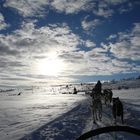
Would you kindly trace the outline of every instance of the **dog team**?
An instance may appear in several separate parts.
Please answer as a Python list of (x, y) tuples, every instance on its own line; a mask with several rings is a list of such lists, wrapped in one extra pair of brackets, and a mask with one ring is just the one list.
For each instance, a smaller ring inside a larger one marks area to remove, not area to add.
[(113, 98), (113, 93), (111, 89), (104, 89), (102, 93), (101, 90), (102, 92), (102, 85), (100, 81), (99, 80), (93, 89), (92, 88), (92, 93), (90, 94), (92, 98), (90, 99), (92, 100), (91, 103), (92, 103), (91, 107), (93, 115), (93, 121), (95, 124), (97, 120), (101, 121), (102, 119), (102, 110), (103, 102), (106, 106), (107, 107), (111, 106), (112, 110), (112, 114), (114, 121), (115, 125), (116, 123), (117, 117), (120, 117), (121, 119), (122, 124), (124, 123), (123, 114), (123, 105), (119, 98), (120, 97)]

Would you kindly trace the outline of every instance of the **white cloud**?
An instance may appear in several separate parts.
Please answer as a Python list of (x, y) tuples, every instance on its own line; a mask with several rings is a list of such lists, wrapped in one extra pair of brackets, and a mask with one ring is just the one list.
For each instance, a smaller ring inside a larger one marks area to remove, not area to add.
[(10, 26), (5, 22), (5, 21), (4, 17), (0, 12), (0, 30), (6, 29), (8, 27)]
[[(105, 0), (101, 1), (93, 0), (50, 0), (21, 0), (23, 1), (15, 0), (6, 0), (5, 4), (3, 5), (6, 7), (11, 7), (15, 9), (24, 17), (32, 17), (45, 16), (49, 11), (51, 9), (55, 10), (55, 11), (60, 13), (62, 12), (66, 14), (76, 14), (79, 12), (83, 11), (88, 12), (86, 11), (94, 13), (95, 15), (107, 18), (111, 16), (115, 11), (112, 7), (112, 6), (116, 6), (118, 5), (120, 6), (129, 0)], [(124, 9), (126, 13), (129, 6), (129, 9), (133, 7), (132, 4), (133, 3), (129, 3), (127, 7), (127, 8), (123, 7), (120, 7), (119, 11), (124, 11)]]
[(107, 40), (111, 40), (117, 38), (117, 35), (115, 34), (110, 35), (107, 39)]
[(62, 51), (66, 49), (66, 48), (70, 50), (77, 50), (76, 46), (79, 44), (79, 37), (72, 33), (68, 26), (66, 24), (60, 25), (51, 26), (47, 26), (36, 29), (36, 28), (33, 23), (23, 23), (22, 28), (23, 29), (17, 30), (15, 31), (13, 35), (11, 35), (12, 40), (11, 45), (12, 43), (14, 47), (15, 46), (20, 50), (24, 49), (24, 51), (31, 51), (33, 48), (34, 52), (38, 52), (49, 51), (51, 47), (51, 49), (61, 50)]
[[(97, 5), (96, 4), (96, 8), (93, 9), (93, 13), (96, 15), (107, 18), (112, 16), (114, 13), (119, 11), (120, 13), (124, 12), (128, 12), (129, 11), (133, 8), (133, 4), (129, 2), (128, 4), (126, 3), (130, 0), (102, 0), (104, 1), (99, 1)], [(115, 6), (119, 6), (119, 9), (117, 10), (114, 9)]]
[[(22, 29), (15, 30), (12, 34), (6, 35), (1, 35), (0, 40), (0, 54), (2, 59), (0, 59), (0, 68), (3, 72), (0, 74), (5, 74), (10, 78), (8, 75), (17, 75), (17, 78), (23, 78), (29, 80), (35, 80), (40, 79), (41, 75), (40, 77), (36, 72), (34, 65), (43, 59), (50, 57), (51, 55), (56, 57), (60, 57), (64, 52), (70, 55), (71, 53), (71, 57), (76, 56), (74, 57), (80, 60), (80, 54), (75, 52), (79, 50), (78, 45), (83, 42), (79, 37), (78, 35), (74, 34), (66, 24), (59, 24), (51, 25), (43, 27), (36, 29), (36, 28), (33, 23), (23, 23), (22, 28)], [(66, 62), (67, 60), (69, 67), (66, 67), (65, 71), (62, 76), (65, 76), (65, 74), (70, 74), (75, 73), (76, 69), (74, 71), (73, 69), (73, 65), (72, 61), (68, 62), (66, 57), (62, 57), (58, 59), (61, 59)], [(24, 76), (23, 73), (27, 73)], [(5, 66), (7, 67), (3, 67), (3, 65)], [(4, 71), (1, 69), (5, 69)], [(56, 77), (54, 77), (55, 81)]]
[(124, 59), (135, 60), (140, 60), (140, 54), (139, 52), (140, 46), (135, 46), (135, 44), (132, 44), (126, 41), (120, 41), (122, 42), (113, 43), (115, 44), (110, 43), (109, 46), (111, 48), (110, 50), (114, 55), (116, 57), (120, 59)]
[(21, 0), (23, 1), (15, 0), (6, 0), (6, 3), (3, 5), (6, 7), (11, 7), (15, 9), (17, 9), (18, 12), (25, 17), (38, 16), (44, 16), (45, 12), (46, 14), (46, 10), (45, 6), (49, 5), (49, 0)]
[(102, 62), (109, 61), (110, 58), (106, 55), (106, 51), (107, 52), (104, 48), (100, 48), (96, 47), (97, 48), (94, 48), (90, 51), (86, 53), (86, 57), (87, 56), (89, 60), (94, 61), (96, 61), (97, 65), (99, 63), (97, 62)]
[[(114, 12), (114, 8), (113, 10), (111, 6), (115, 6), (123, 4), (129, 0), (108, 0), (98, 1), (98, 2), (95, 0), (70, 0), (72, 1), (66, 0), (53, 0), (53, 3), (52, 1), (51, 6), (59, 12), (65, 12), (67, 14), (75, 14), (81, 11), (90, 11), (94, 13), (95, 15), (107, 18), (111, 16)], [(123, 7), (122, 9), (124, 9)]]
[(118, 9), (121, 14), (124, 13), (131, 11), (133, 8), (133, 4), (129, 2), (123, 5)]
[[(132, 65), (126, 66), (127, 62), (116, 62), (107, 54), (108, 50), (106, 46), (108, 45), (104, 44), (101, 44), (102, 48), (100, 47), (95, 47), (96, 44), (92, 41), (90, 40), (86, 40), (84, 41), (80, 39), (80, 37), (73, 33), (67, 25), (68, 24), (59, 24), (51, 25), (43, 27), (36, 29), (36, 28), (33, 23), (23, 23), (22, 28), (23, 29), (16, 30), (13, 35), (3, 36), (0, 41), (3, 41), (3, 45), (19, 53), (17, 53), (11, 57), (15, 57), (14, 61), (15, 60), (19, 57), (18, 61), (23, 65), (20, 69), (20, 73), (22, 69), (23, 70), (27, 72), (26, 73), (30, 74), (32, 73), (34, 75), (30, 76), (34, 79), (39, 77), (35, 77), (35, 72), (33, 72), (32, 65), (36, 63), (36, 61), (49, 57), (50, 54), (53, 53), (61, 59), (66, 63), (66, 67), (64, 72), (63, 70), (63, 76), (76, 75), (95, 75), (93, 74), (99, 75), (103, 75), (122, 72), (128, 71), (133, 68), (130, 66)], [(118, 58), (125, 58), (126, 56), (126, 50), (128, 50), (128, 48), (124, 49), (123, 46), (127, 46), (130, 47), (130, 45), (125, 41), (122, 43), (110, 44), (109, 46), (112, 53), (116, 52), (116, 53), (120, 52), (122, 53), (118, 55)], [(85, 51), (81, 51), (78, 45), (83, 44), (83, 43), (88, 47), (92, 47), (94, 48), (90, 51), (86, 52)], [(136, 27), (138, 32), (138, 24), (133, 30), (134, 33)], [(6, 57), (11, 54), (11, 52), (8, 52)], [(120, 36), (124, 37), (125, 34), (122, 33)], [(11, 65), (10, 66), (11, 63), (9, 59), (9, 61), (9, 68)], [(16, 69), (13, 73), (17, 73)], [(121, 50), (118, 49), (120, 46)], [(19, 66), (15, 67), (16, 68)]]
[(129, 0), (103, 0), (109, 4), (114, 5), (118, 5), (128, 1)]
[(129, 64), (129, 62), (120, 60), (113, 58), (109, 57), (106, 50), (102, 48), (96, 48), (91, 51), (86, 53), (87, 65), (86, 63), (88, 70), (86, 71), (90, 72), (87, 74), (91, 75), (89, 74), (98, 75), (109, 75), (119, 73), (123, 73), (135, 71), (133, 67), (134, 66), (133, 64)]
[[(56, 82), (56, 77), (52, 77), (38, 74), (35, 68), (36, 63), (40, 62), (42, 60), (47, 58), (51, 55), (61, 60), (65, 63), (65, 67), (61, 74), (63, 75), (58, 78), (62, 82), (64, 79), (68, 81), (67, 79), (74, 80), (74, 76), (81, 75), (108, 75), (121, 72), (128, 72), (131, 70), (138, 70), (138, 67), (130, 64), (126, 61), (122, 61), (114, 58), (113, 59), (109, 56), (107, 47), (109, 46), (103, 43), (102, 42), (101, 47), (95, 46), (94, 42), (90, 40), (83, 40), (77, 35), (72, 32), (67, 24), (57, 24), (46, 26), (39, 28), (35, 27), (34, 23), (23, 23), (22, 28), (15, 31), (11, 34), (7, 35), (1, 35), (0, 40), (0, 70), (2, 71), (0, 75), (2, 75), (6, 82), (9, 80), (14, 78), (16, 83), (16, 81), (23, 83), (25, 82), (27, 83), (35, 81), (45, 81), (45, 79), (49, 79)], [(113, 43), (109, 45), (110, 49), (109, 49), (114, 55), (122, 58), (126, 57), (127, 49), (123, 46), (129, 46), (131, 50), (131, 47), (125, 40), (122, 44), (122, 41), (114, 44)], [(80, 49), (79, 46), (84, 44), (88, 47), (92, 47), (90, 51), (85, 51)], [(135, 24), (135, 28), (133, 30), (130, 34), (137, 34), (138, 36), (139, 24)], [(117, 48), (120, 47), (120, 45), (122, 50), (121, 51)]]
[(83, 29), (89, 31), (87, 30), (93, 29), (97, 28), (95, 27), (101, 24), (101, 21), (98, 19), (96, 19), (88, 21), (86, 16), (83, 21), (81, 23)]
[(93, 11), (94, 14), (100, 16), (107, 18), (111, 16), (113, 16), (111, 15), (115, 12), (111, 9), (107, 8), (108, 9), (104, 8), (98, 8), (98, 9)]
[(132, 37), (130, 41), (131, 41), (131, 45), (132, 44), (136, 47), (140, 49), (140, 36), (135, 36), (133, 37)]
[(133, 70), (136, 72), (140, 72), (140, 65), (136, 65), (138, 66), (133, 67)]
[(114, 43), (111, 43), (110, 41), (109, 45), (105, 45), (109, 47), (107, 48), (110, 48), (110, 50), (114, 55), (114, 56), (120, 59), (127, 59), (135, 61), (139, 61), (140, 59), (140, 40), (139, 42), (140, 38), (140, 23), (135, 23), (133, 29), (131, 31), (123, 32), (122, 32), (118, 34), (119, 36), (118, 40)]
[(78, 13), (80, 11), (86, 11), (91, 10), (91, 7), (92, 9), (95, 5), (94, 1), (90, 0), (70, 0), (72, 1), (66, 0), (54, 0), (51, 4), (51, 6), (55, 8), (58, 12), (66, 12), (64, 13), (69, 14)]
[(24, 17), (39, 16), (44, 16), (49, 8), (51, 8), (55, 9), (59, 12), (66, 12), (64, 13), (68, 14), (76, 13), (83, 10), (86, 11), (91, 9), (95, 5), (93, 1), (91, 0), (70, 0), (72, 1), (66, 0), (52, 0), (54, 1), (46, 0), (21, 0), (23, 1), (15, 0), (6, 0), (5, 6), (7, 7), (11, 7), (17, 9), (19, 13), (23, 15)]
[(132, 31), (132, 36), (133, 34), (138, 36), (140, 33), (140, 23), (134, 23), (134, 27)]
[[(129, 59), (135, 61), (140, 61), (140, 55), (139, 51), (140, 47), (140, 24), (136, 23), (134, 27), (131, 31), (127, 32), (121, 32), (116, 35), (114, 34), (109, 36), (108, 40), (110, 41), (109, 44), (101, 43), (101, 47), (96, 45), (91, 39), (83, 40), (76, 34), (72, 32), (72, 31), (66, 23), (60, 24), (55, 24), (38, 28), (37, 29), (33, 21), (27, 23), (23, 22), (21, 29), (16, 30), (10, 34), (0, 36), (0, 70), (5, 72), (1, 74), (8, 79), (12, 78), (16, 75), (16, 79), (33, 80), (41, 80), (49, 77), (42, 77), (36, 73), (33, 66), (36, 62), (46, 58), (53, 53), (55, 55), (66, 63), (65, 71), (62, 71), (63, 75), (61, 79), (67, 79), (71, 75), (103, 75), (129, 71), (132, 70), (136, 71), (140, 69), (136, 65), (133, 69), (134, 63), (133, 65), (129, 64), (127, 60), (122, 61), (118, 59)], [(19, 13), (25, 17), (38, 16), (44, 16), (46, 12), (45, 6), (53, 7), (57, 12), (63, 12), (67, 14), (75, 14), (81, 11), (86, 11), (88, 10), (99, 16), (106, 17), (112, 16), (114, 10), (110, 8), (110, 5), (116, 5), (120, 4), (125, 1), (118, 0), (114, 1), (104, 1), (96, 3), (92, 0), (79, 0), (75, 1), (61, 0), (55, 0), (51, 1), (47, 0), (23, 0), (22, 2), (18, 0), (6, 0), (5, 6), (11, 7), (17, 9)], [(88, 20), (87, 16), (81, 23), (84, 30), (88, 31), (97, 27), (102, 22), (98, 19)], [(84, 51), (79, 47), (82, 43), (92, 51)], [(0, 22), (5, 23), (2, 15), (0, 15)], [(112, 43), (110, 40), (115, 38), (118, 42)], [(0, 28), (5, 28), (6, 26), (4, 23)], [(7, 76), (11, 74), (11, 77)], [(51, 80), (54, 81), (53, 77)], [(70, 79), (73, 80), (73, 78)]]
[(88, 47), (95, 47), (96, 45), (93, 41), (87, 40), (86, 39), (85, 45)]

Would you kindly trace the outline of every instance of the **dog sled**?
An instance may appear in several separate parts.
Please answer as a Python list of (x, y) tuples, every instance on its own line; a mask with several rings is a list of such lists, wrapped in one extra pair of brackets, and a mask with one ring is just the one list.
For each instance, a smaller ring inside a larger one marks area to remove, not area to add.
[(83, 134), (78, 138), (75, 140), (85, 140), (89, 138), (91, 138), (98, 135), (106, 133), (115, 132), (126, 132), (139, 136), (140, 139), (140, 129), (128, 126), (107, 126), (109, 127), (104, 127), (89, 131)]

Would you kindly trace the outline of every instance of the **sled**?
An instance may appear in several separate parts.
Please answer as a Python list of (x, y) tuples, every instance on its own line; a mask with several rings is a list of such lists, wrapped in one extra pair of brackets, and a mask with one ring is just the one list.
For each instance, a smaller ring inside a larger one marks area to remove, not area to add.
[(126, 132), (140, 136), (140, 129), (131, 127), (129, 126), (107, 126), (109, 127), (104, 127), (89, 131), (83, 134), (78, 138), (75, 140), (85, 140), (94, 136), (105, 133), (114, 132), (121, 131)]

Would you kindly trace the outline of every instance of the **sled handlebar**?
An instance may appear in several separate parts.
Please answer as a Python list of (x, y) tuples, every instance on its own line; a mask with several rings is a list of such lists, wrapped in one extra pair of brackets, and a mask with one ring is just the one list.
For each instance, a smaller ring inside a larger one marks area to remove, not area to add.
[(111, 132), (118, 131), (122, 131), (127, 132), (140, 136), (140, 129), (135, 128), (128, 126), (107, 126), (109, 127), (104, 127), (89, 131), (85, 133), (75, 140), (85, 140), (93, 136), (99, 135), (99, 134)]

